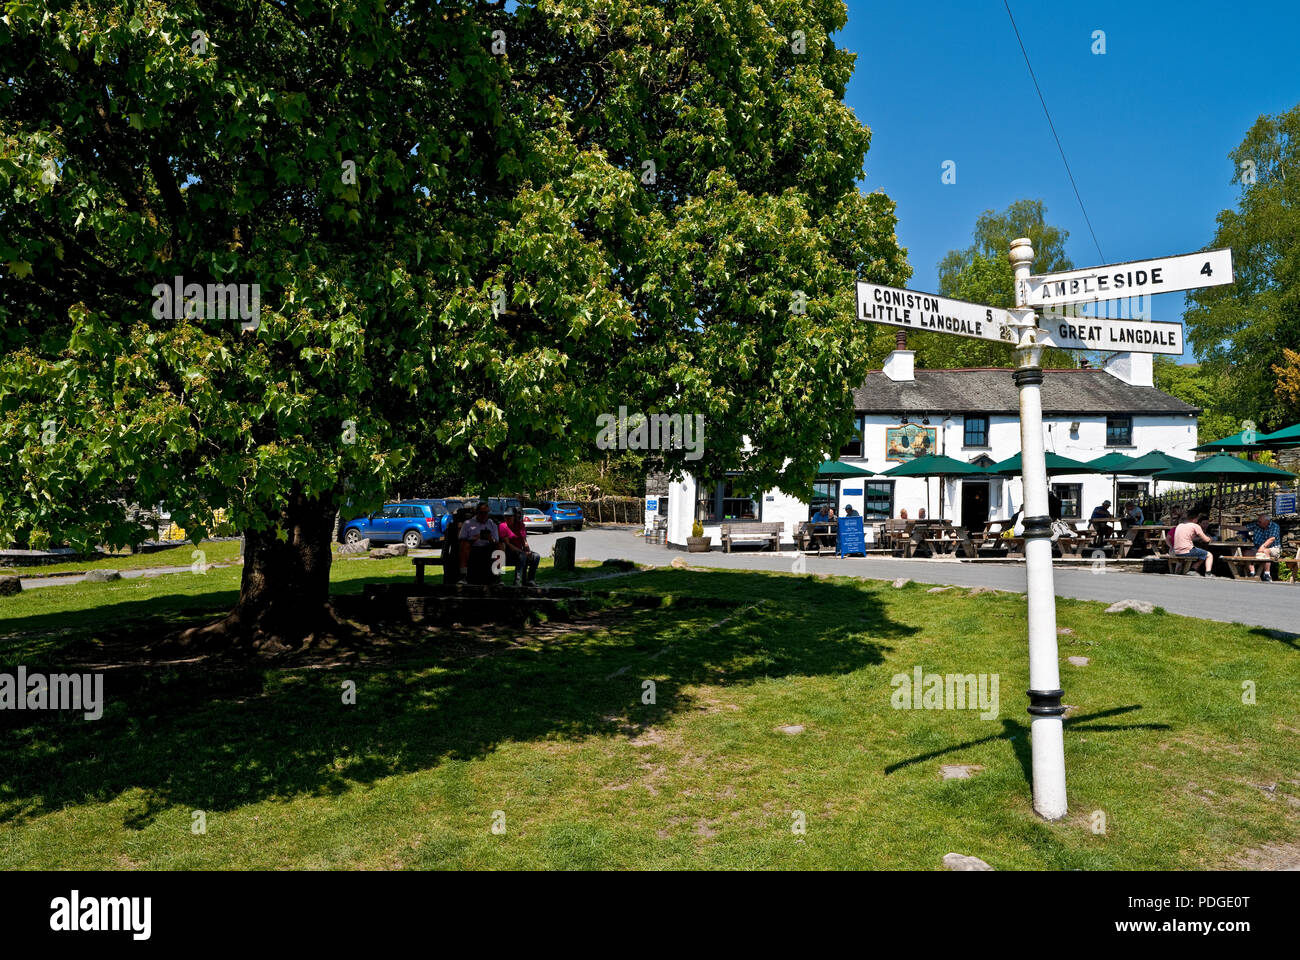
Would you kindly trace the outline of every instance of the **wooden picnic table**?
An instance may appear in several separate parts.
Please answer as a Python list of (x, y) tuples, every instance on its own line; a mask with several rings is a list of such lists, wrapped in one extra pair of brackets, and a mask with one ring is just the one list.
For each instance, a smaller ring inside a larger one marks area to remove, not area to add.
[(1173, 528), (1172, 524), (1153, 524), (1131, 525), (1123, 531), (1122, 542), (1117, 551), (1117, 557), (1121, 558), (1126, 557), (1134, 549), (1139, 546), (1139, 536), (1141, 539), (1141, 544), (1149, 548), (1155, 555), (1165, 555), (1170, 551), (1166, 534)]
[(823, 549), (827, 547), (834, 553), (837, 545), (838, 530), (835, 522), (810, 522), (807, 528), (812, 542), (816, 544), (818, 557), (822, 555)]

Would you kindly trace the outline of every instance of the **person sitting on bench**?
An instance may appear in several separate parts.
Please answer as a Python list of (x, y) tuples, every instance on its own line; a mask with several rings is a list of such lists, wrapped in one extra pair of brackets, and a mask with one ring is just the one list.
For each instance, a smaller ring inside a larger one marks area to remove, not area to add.
[(490, 506), (487, 501), (479, 501), (476, 506), (474, 516), (462, 524), (459, 535), (460, 543), (460, 574), (463, 579), (468, 579), (472, 552), (475, 563), (476, 572), (483, 566), (491, 568), (491, 553), (499, 544), (500, 540), (498, 524), (490, 518)]
[[(1271, 520), (1269, 512), (1261, 512), (1257, 517), (1256, 525), (1249, 529), (1255, 549), (1255, 559), (1264, 561), (1262, 577), (1263, 581), (1270, 582), (1272, 578), (1270, 572), (1271, 562), (1280, 559), (1281, 531), (1277, 523)], [(1255, 564), (1250, 564), (1249, 571), (1251, 576), (1255, 576)]]
[(1213, 556), (1207, 549), (1196, 546), (1195, 541), (1200, 540), (1208, 544), (1213, 541), (1204, 531), (1200, 525), (1202, 514), (1190, 514), (1186, 521), (1178, 525), (1173, 532), (1173, 556), (1194, 559), (1193, 569), (1204, 561), (1204, 575), (1208, 575), (1212, 572)]
[(459, 579), (460, 555), (461, 548), (459, 534), (465, 522), (472, 516), (472, 512), (467, 508), (462, 507), (456, 510), (444, 533), (442, 559), (444, 570), (444, 583), (456, 583)]
[(515, 567), (515, 585), (534, 586), (540, 555), (530, 550), (527, 543), (527, 533), (521, 510), (512, 507), (507, 509), (507, 520), (499, 525), (499, 535), (501, 544), (505, 547), (507, 564)]

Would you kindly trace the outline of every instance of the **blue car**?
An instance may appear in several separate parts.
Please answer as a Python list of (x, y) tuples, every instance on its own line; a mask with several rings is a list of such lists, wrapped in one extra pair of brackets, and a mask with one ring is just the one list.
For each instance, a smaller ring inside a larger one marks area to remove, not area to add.
[(343, 541), (350, 544), (366, 539), (375, 542), (401, 542), (411, 549), (439, 542), (442, 538), (443, 530), (433, 505), (426, 503), (402, 502), (389, 504), (370, 516), (353, 519), (343, 527)]
[(452, 521), (455, 510), (461, 506), (461, 501), (455, 499), (431, 498), (413, 498), (400, 502), (404, 504), (413, 504), (428, 505), (433, 511), (434, 515), (438, 522), (439, 537), (441, 538)]
[(553, 528), (557, 532), (562, 529), (569, 528), (576, 530), (581, 530), (584, 522), (584, 516), (580, 505), (572, 501), (542, 501), (541, 510), (551, 519)]

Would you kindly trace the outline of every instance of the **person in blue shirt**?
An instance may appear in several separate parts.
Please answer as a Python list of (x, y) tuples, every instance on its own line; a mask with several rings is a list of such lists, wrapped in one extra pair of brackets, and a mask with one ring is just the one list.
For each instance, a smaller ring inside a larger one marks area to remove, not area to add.
[(812, 522), (817, 523), (825, 523), (830, 521), (830, 517), (827, 511), (827, 507), (823, 504), (812, 517)]
[[(1249, 529), (1256, 552), (1255, 559), (1264, 560), (1262, 578), (1264, 582), (1271, 582), (1270, 561), (1276, 561), (1280, 556), (1281, 536), (1278, 524), (1272, 520), (1266, 511), (1258, 515), (1256, 524)], [(1255, 575), (1255, 568), (1253, 564), (1249, 568), (1250, 575)]]

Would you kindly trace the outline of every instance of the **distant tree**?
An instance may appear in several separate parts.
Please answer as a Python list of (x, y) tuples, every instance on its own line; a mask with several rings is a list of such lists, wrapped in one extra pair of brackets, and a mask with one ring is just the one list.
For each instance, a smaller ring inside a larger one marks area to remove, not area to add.
[[(1018, 200), (1000, 213), (988, 209), (978, 218), (973, 233), (975, 243), (963, 250), (950, 250), (938, 264), (940, 295), (1002, 308), (1014, 306), (1014, 277), (1008, 257), (1011, 240), (1027, 236), (1033, 244), (1035, 273), (1070, 269), (1073, 265), (1063, 252), (1068, 232), (1044, 222), (1045, 208), (1041, 200)], [(1004, 344), (942, 334), (909, 334), (909, 346), (916, 350), (918, 366), (934, 368), (981, 366), (1009, 366), (1017, 363), (1013, 347)], [(1068, 351), (1048, 350), (1044, 354), (1043, 365), (1050, 367), (1075, 366), (1075, 359)]]
[(1224, 374), (1205, 365), (1179, 363), (1171, 357), (1155, 356), (1154, 361), (1154, 383), (1157, 388), (1202, 410), (1199, 417), (1198, 434), (1201, 443), (1227, 436), (1242, 429), (1239, 419), (1226, 405)]
[(1300, 419), (1300, 351), (1283, 347), (1283, 363), (1273, 365), (1272, 369), (1278, 378), (1275, 393), (1284, 413), (1284, 419), (1290, 422)]
[(1260, 116), (1230, 156), (1233, 166), (1233, 181), (1242, 186), (1237, 208), (1220, 211), (1212, 246), (1232, 248), (1235, 284), (1201, 289), (1188, 295), (1189, 307), (1184, 316), (1188, 340), (1199, 359), (1223, 376), (1224, 402), (1238, 422), (1251, 418), (1262, 428), (1277, 429), (1297, 413), (1286, 392), (1277, 392), (1273, 366), (1289, 367), (1283, 349), (1300, 345), (1300, 104), (1277, 116)]

